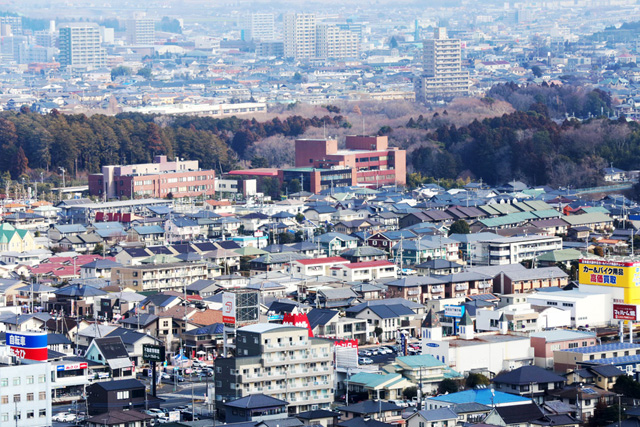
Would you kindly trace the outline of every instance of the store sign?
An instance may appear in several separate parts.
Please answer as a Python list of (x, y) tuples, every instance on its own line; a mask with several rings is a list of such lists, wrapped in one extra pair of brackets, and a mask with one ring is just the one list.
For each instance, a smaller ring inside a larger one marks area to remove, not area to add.
[(465, 308), (464, 306), (452, 305), (446, 305), (444, 308), (444, 316), (447, 317), (458, 318), (462, 318), (464, 315)]
[(222, 309), (223, 323), (234, 324), (236, 323), (236, 294), (229, 292), (224, 292), (222, 298)]
[(46, 361), (48, 358), (48, 350), (47, 346), (48, 340), (46, 332), (19, 332), (21, 333), (6, 332), (6, 343), (10, 348), (10, 353), (20, 359), (24, 359), (42, 361)]
[(347, 348), (353, 348), (357, 349), (358, 347), (358, 341), (356, 340), (343, 340), (339, 341), (335, 341), (335, 345), (336, 347)]
[(613, 304), (613, 318), (616, 320), (626, 320), (637, 321), (637, 305), (617, 304)]
[(57, 365), (57, 371), (64, 371), (73, 370), (84, 369), (88, 369), (88, 363), (84, 362), (83, 363), (79, 363), (64, 365)]
[(166, 360), (165, 348), (164, 346), (160, 346), (147, 344), (143, 344), (143, 360), (150, 362), (162, 362)]

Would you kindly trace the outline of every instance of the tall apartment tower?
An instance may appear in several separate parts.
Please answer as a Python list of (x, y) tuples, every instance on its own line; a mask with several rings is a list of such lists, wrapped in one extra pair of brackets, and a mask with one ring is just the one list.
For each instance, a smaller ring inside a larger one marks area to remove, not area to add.
[(320, 58), (329, 59), (334, 59), (357, 58), (359, 54), (359, 36), (355, 33), (348, 30), (342, 29), (336, 25), (321, 23), (316, 26), (316, 56)]
[(469, 88), (469, 78), (468, 71), (462, 70), (461, 61), (461, 40), (448, 38), (446, 28), (441, 27), (434, 29), (434, 38), (424, 41), (424, 74), (415, 80), (416, 100), (423, 102), (432, 99), (444, 99), (467, 95)]
[(334, 370), (333, 365), (333, 342), (325, 339), (309, 337), (308, 329), (283, 325), (262, 323), (243, 327), (237, 330), (236, 347), (236, 357), (218, 358), (215, 362), (215, 398), (218, 409), (222, 409), (223, 401), (229, 402), (253, 394), (262, 394), (289, 402), (288, 409), (290, 415), (311, 410), (328, 409), (333, 401)]
[(106, 66), (106, 50), (101, 46), (99, 26), (94, 23), (70, 23), (61, 25), (59, 32), (59, 42), (60, 54), (59, 61), (62, 67), (92, 67), (97, 68)]
[(153, 19), (144, 17), (138, 17), (126, 21), (125, 25), (126, 31), (126, 37), (129, 44), (136, 45), (153, 45), (155, 42), (155, 22)]
[(246, 41), (273, 41), (275, 37), (275, 19), (274, 14), (268, 13), (253, 13), (245, 18), (242, 30), (242, 39)]
[(284, 45), (284, 53), (286, 58), (291, 58), (300, 59), (316, 57), (316, 18), (315, 14), (303, 13), (289, 13), (284, 16), (284, 29), (283, 33)]

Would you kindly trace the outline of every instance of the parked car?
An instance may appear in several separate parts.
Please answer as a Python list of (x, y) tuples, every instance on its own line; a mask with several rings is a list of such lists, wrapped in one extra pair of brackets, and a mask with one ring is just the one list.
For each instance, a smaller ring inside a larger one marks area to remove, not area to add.
[(370, 365), (368, 364), (373, 364), (373, 360), (371, 358), (365, 357), (361, 357), (358, 359), (358, 363), (361, 364)]
[(155, 418), (168, 418), (166, 414), (160, 409), (153, 408), (146, 411), (144, 412), (147, 413), (149, 415), (154, 417)]
[(67, 423), (76, 421), (77, 417), (74, 414), (66, 412), (62, 412), (62, 413), (57, 414), (52, 417), (52, 421)]
[(359, 356), (363, 356), (363, 357), (367, 356), (371, 356), (372, 355), (371, 351), (367, 350), (360, 350), (358, 353)]
[(409, 406), (408, 402), (407, 402), (403, 400), (393, 400), (389, 402), (392, 403), (393, 403), (400, 407), (405, 408), (406, 408)]
[(185, 421), (194, 421), (199, 420), (199, 416), (195, 415), (189, 411), (183, 411), (182, 414), (182, 420)]
[(167, 373), (164, 372), (160, 374), (160, 378), (163, 380), (171, 380), (171, 375)]

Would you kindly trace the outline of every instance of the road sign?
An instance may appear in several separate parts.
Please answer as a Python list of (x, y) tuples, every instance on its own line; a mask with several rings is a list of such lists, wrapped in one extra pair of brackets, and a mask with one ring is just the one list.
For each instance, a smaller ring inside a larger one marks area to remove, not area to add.
[(150, 362), (162, 362), (166, 360), (165, 347), (156, 345), (147, 344), (143, 344), (143, 360)]

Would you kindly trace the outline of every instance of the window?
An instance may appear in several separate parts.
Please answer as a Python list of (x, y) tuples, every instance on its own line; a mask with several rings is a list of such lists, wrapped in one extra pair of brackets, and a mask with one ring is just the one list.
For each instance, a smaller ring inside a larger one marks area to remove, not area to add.
[(34, 376), (27, 376), (26, 381), (27, 384), (34, 384)]
[(46, 409), (40, 409), (39, 412), (39, 417), (41, 418), (45, 418), (46, 416)]
[(13, 385), (15, 386), (19, 386), (21, 383), (21, 378), (19, 377), (14, 377), (13, 380)]
[(46, 392), (42, 391), (40, 392), (39, 393), (39, 400), (46, 400)]
[(36, 400), (34, 398), (34, 393), (27, 393), (27, 401), (32, 401)]
[(7, 395), (3, 395), (2, 397), (1, 395), (0, 402), (2, 404), (8, 404), (9, 402), (9, 396)]
[(26, 418), (29, 419), (33, 419), (34, 417), (34, 412), (33, 410), (29, 410), (28, 409)]
[(8, 378), (2, 378), (0, 381), (0, 386), (4, 387), (8, 386)]
[(9, 420), (9, 414), (7, 413), (2, 413), (1, 416), (1, 421), (6, 422), (10, 421)]
[(13, 402), (16, 403), (21, 401), (21, 397), (20, 394), (14, 394), (13, 397)]
[(129, 397), (129, 391), (127, 390), (125, 391), (118, 391), (117, 394), (117, 399), (119, 400), (128, 399)]
[(46, 375), (42, 374), (43, 375), (39, 375), (38, 380), (39, 383), (45, 383), (46, 381)]

